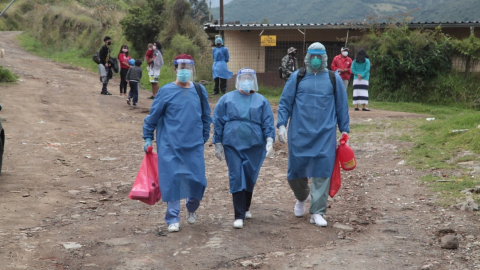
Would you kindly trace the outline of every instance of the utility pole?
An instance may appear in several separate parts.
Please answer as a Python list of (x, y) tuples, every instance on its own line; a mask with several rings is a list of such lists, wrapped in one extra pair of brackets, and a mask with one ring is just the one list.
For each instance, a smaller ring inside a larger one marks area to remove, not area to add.
[(209, 2), (209, 22), (213, 21), (212, 20), (211, 7), (211, 0)]
[(220, 25), (223, 25), (224, 23), (224, 9), (223, 0), (220, 0)]

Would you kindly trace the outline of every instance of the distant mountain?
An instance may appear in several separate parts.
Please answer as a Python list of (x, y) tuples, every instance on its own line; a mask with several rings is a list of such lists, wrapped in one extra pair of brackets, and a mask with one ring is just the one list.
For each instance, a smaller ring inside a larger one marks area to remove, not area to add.
[[(271, 23), (321, 23), (355, 21), (363, 21), (367, 16), (372, 15), (376, 17), (383, 16), (390, 16), (407, 12), (414, 22), (439, 21), (443, 22), (450, 21), (480, 21), (480, 0), (367, 0), (338, 0), (334, 1), (316, 0), (234, 0), (224, 6), (225, 18), (224, 22), (240, 21), (242, 23), (266, 22)], [(219, 8), (213, 8), (212, 12), (214, 19), (219, 19)]]

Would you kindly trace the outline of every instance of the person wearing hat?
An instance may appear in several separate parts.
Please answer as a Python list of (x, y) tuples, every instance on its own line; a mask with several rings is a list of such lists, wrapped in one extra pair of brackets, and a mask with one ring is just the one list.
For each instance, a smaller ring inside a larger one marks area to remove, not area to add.
[(336, 71), (340, 74), (340, 76), (342, 79), (345, 86), (345, 90), (347, 90), (350, 78), (352, 73), (351, 70), (352, 60), (348, 55), (349, 49), (346, 47), (342, 47), (341, 50), (341, 54), (335, 56), (331, 64), (331, 70)]
[(213, 117), (214, 130), (213, 141), (215, 145), (215, 155), (221, 162), (225, 158), (228, 167), (230, 192), (232, 196), (234, 209), (234, 220), (233, 227), (239, 229), (243, 228), (244, 219), (253, 218), (250, 209), (253, 192), (261, 167), (266, 156), (273, 154), (273, 144), (275, 136), (274, 117), (269, 101), (262, 95), (257, 93), (258, 87), (256, 73), (253, 69), (243, 68), (236, 74), (236, 90), (232, 91), (221, 97), (215, 107)]
[(205, 173), (204, 144), (209, 140), (210, 126), (212, 121), (210, 115), (211, 111), (206, 90), (202, 85), (193, 83), (195, 71), (193, 58), (185, 53), (173, 58), (174, 70), (177, 77), (175, 81), (164, 85), (158, 92), (150, 108), (149, 114), (145, 117), (143, 126), (144, 152), (151, 145), (156, 129), (156, 144), (158, 156), (158, 178), (163, 201), (168, 203), (165, 218), (169, 232), (178, 232), (180, 225), (180, 199), (186, 199), (187, 219), (188, 224), (195, 224), (197, 217), (196, 212), (203, 197), (207, 183)]
[(104, 95), (110, 95), (112, 94), (108, 92), (107, 88), (109, 80), (110, 79), (111, 79), (113, 75), (110, 60), (110, 56), (111, 50), (110, 52), (111, 39), (109, 36), (105, 36), (104, 39), (104, 43), (105, 43), (102, 47), (99, 52), (100, 62), (101, 60), (101, 65), (99, 65), (99, 69), (100, 75), (102, 82), (102, 87), (101, 94)]
[(282, 59), (282, 77), (285, 81), (286, 82), (294, 71), (298, 70), (298, 63), (296, 55), (297, 49), (293, 47), (290, 47), (287, 51), (287, 55), (285, 55)]
[(212, 70), (212, 76), (215, 82), (214, 91), (214, 95), (219, 94), (219, 89), (225, 95), (227, 84), (227, 79), (232, 78), (233, 74), (232, 72), (228, 70), (227, 64), (229, 61), (229, 53), (228, 49), (224, 46), (222, 38), (218, 37), (215, 40), (215, 47), (212, 52), (213, 61)]
[[(326, 214), (329, 193), (330, 181), (334, 166), (336, 154), (336, 143), (337, 125), (340, 132), (345, 133), (350, 132), (349, 125), (348, 100), (341, 77), (335, 72), (335, 90), (332, 84), (327, 66), (328, 58), (323, 44), (316, 42), (309, 46), (305, 59), (306, 73), (297, 88), (298, 71), (294, 72), (286, 84), (279, 101), (277, 114), (278, 140), (282, 143), (287, 143), (287, 132), (286, 128), (288, 123), (288, 164), (287, 175), (288, 183), (297, 201), (294, 207), (294, 215), (301, 218), (305, 213), (305, 204), (311, 198), (309, 213), (311, 214), (310, 223), (323, 227), (328, 225), (323, 215)], [(311, 178), (311, 189), (308, 183)]]

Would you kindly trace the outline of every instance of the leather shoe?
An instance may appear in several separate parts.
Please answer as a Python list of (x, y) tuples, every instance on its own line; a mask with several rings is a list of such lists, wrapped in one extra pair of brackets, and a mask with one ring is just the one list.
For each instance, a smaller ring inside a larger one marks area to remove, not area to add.
[(370, 109), (366, 108), (362, 108), (362, 111), (370, 111)]
[(101, 92), (102, 95), (113, 95), (107, 91), (108, 92)]

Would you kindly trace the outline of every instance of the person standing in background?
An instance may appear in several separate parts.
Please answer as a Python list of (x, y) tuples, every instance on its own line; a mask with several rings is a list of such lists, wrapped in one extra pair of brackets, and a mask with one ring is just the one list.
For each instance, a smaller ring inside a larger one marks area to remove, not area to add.
[(345, 90), (349, 89), (348, 88), (349, 81), (352, 73), (350, 69), (352, 64), (352, 60), (348, 55), (349, 49), (345, 47), (341, 47), (341, 54), (335, 56), (331, 64), (331, 70), (334, 71), (338, 71), (339, 74), (343, 81), (345, 86)]
[(223, 44), (223, 39), (219, 37), (215, 39), (215, 43), (216, 47), (214, 48), (212, 53), (213, 61), (212, 72), (212, 76), (215, 82), (214, 91), (214, 95), (219, 94), (219, 89), (225, 95), (227, 84), (227, 79), (232, 78), (233, 74), (232, 72), (228, 70), (227, 64), (229, 61), (229, 52), (227, 48)]
[(153, 58), (147, 60), (147, 64), (148, 64), (150, 68), (149, 73), (149, 77), (152, 87), (152, 96), (148, 98), (150, 99), (154, 99), (158, 91), (159, 87), (158, 82), (159, 84), (160, 71), (164, 64), (163, 56), (162, 47), (161, 43), (159, 41), (155, 41), (153, 44)]
[(128, 71), (126, 75), (126, 79), (130, 86), (130, 89), (129, 94), (127, 100), (127, 104), (131, 105), (130, 104), (131, 100), (133, 102), (132, 106), (135, 107), (137, 106), (138, 98), (139, 84), (142, 77), (142, 71), (141, 67), (142, 61), (138, 59), (136, 60), (130, 59), (129, 63), (130, 62), (134, 62), (134, 67), (132, 64), (132, 66)]
[(357, 53), (356, 59), (353, 61), (352, 65), (351, 70), (354, 76), (353, 87), (353, 103), (355, 106), (355, 111), (359, 111), (358, 105), (361, 104), (363, 105), (362, 111), (369, 111), (371, 110), (365, 106), (368, 104), (369, 74), (370, 76), (370, 62), (366, 53), (365, 50), (361, 49)]
[(120, 79), (121, 77), (120, 84), (120, 96), (127, 96), (126, 91), (127, 93), (127, 84), (126, 75), (130, 67), (128, 62), (131, 58), (129, 54), (128, 48), (129, 47), (125, 44), (121, 46), (120, 51), (118, 55), (118, 60), (120, 63), (120, 69), (121, 67), (120, 74)]
[(282, 77), (284, 80), (286, 82), (294, 71), (298, 70), (298, 61), (296, 55), (297, 50), (293, 47), (290, 47), (287, 51), (287, 55), (285, 55), (282, 59)]
[(109, 80), (111, 79), (113, 75), (111, 66), (110, 61), (110, 56), (111, 50), (110, 52), (111, 39), (109, 36), (105, 36), (104, 39), (104, 43), (105, 43), (102, 47), (99, 52), (99, 55), (102, 67), (99, 66), (100, 75), (102, 80), (102, 89), (101, 94), (104, 95), (110, 95), (112, 94), (108, 92), (107, 88)]

